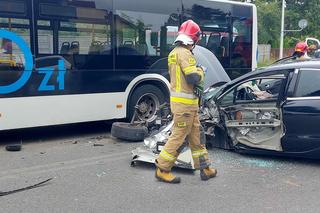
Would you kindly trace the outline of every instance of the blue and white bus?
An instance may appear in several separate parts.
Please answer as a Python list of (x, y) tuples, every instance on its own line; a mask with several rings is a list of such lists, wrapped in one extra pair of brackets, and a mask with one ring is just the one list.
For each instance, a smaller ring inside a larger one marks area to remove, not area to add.
[(0, 32), (9, 32), (23, 39), (32, 57), (26, 57), (25, 52), (17, 40), (0, 33), (0, 130), (4, 130), (104, 120), (130, 118), (133, 114), (134, 106), (138, 106), (138, 118), (152, 121), (160, 104), (169, 98), (167, 65), (166, 58), (173, 45), (179, 26), (184, 20), (191, 19), (200, 24), (202, 31), (202, 37), (199, 45), (204, 46), (214, 53), (232, 78), (252, 70), (256, 65), (257, 35), (257, 21), (256, 8), (253, 4), (219, 0), (137, 0), (133, 1), (125, 0), (0, 0)]

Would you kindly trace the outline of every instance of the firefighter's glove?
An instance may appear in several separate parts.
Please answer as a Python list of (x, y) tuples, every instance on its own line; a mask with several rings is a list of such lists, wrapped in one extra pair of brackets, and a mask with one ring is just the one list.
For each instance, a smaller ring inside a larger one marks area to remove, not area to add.
[(197, 66), (197, 70), (200, 76), (200, 83), (199, 83), (200, 85), (203, 80), (204, 82), (205, 73), (206, 75), (207, 68), (203, 66), (198, 64)]
[(202, 70), (205, 75), (207, 71), (207, 68), (206, 67), (199, 64), (198, 63), (197, 67), (202, 69)]

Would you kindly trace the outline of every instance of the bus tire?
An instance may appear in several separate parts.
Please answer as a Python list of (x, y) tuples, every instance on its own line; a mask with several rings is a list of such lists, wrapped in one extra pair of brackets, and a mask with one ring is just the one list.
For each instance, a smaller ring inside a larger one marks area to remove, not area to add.
[(146, 136), (148, 135), (148, 131), (147, 127), (143, 126), (135, 125), (130, 123), (120, 122), (114, 122), (112, 125), (111, 131), (111, 135), (116, 138), (121, 139), (125, 141), (130, 141), (134, 142), (143, 141)]
[(156, 86), (148, 84), (147, 84), (140, 86), (134, 90), (130, 98), (130, 100), (128, 106), (128, 119), (131, 120), (134, 114), (135, 108), (135, 106), (138, 106), (137, 113), (135, 120), (141, 120), (149, 122), (147, 123), (151, 123), (156, 119), (157, 113), (158, 108), (159, 110), (160, 105), (164, 103), (166, 100), (165, 93), (163, 92)]

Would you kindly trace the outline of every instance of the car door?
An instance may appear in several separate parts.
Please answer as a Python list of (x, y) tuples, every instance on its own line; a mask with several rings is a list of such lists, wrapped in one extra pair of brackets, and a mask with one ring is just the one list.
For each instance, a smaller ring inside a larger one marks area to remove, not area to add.
[(292, 90), (283, 105), (283, 112), (284, 124), (286, 131), (282, 143), (284, 150), (290, 152), (308, 152), (320, 148), (320, 133), (319, 129), (320, 119), (320, 88), (319, 84), (320, 80), (320, 69), (302, 69), (300, 70), (296, 70), (295, 75), (296, 80), (292, 81), (290, 88)]
[[(287, 81), (287, 73), (274, 73), (272, 74), (249, 78), (238, 83), (230, 89), (224, 94), (218, 98), (218, 102), (222, 119), (224, 123), (233, 146), (238, 147), (246, 147), (278, 151), (282, 151), (281, 140), (283, 133), (283, 129), (281, 111), (279, 104)], [(270, 85), (274, 85), (272, 91), (268, 90)]]

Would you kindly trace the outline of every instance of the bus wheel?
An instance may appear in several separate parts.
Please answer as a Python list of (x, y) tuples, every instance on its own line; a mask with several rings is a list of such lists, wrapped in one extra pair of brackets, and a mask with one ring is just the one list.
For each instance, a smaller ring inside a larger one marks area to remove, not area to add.
[(134, 90), (132, 94), (128, 107), (128, 119), (132, 119), (135, 109), (136, 109), (135, 121), (136, 120), (141, 121), (145, 121), (150, 124), (151, 123), (156, 120), (157, 115), (157, 111), (159, 110), (161, 103), (162, 105), (165, 101), (165, 96), (163, 92), (157, 87), (152, 85), (143, 85)]

